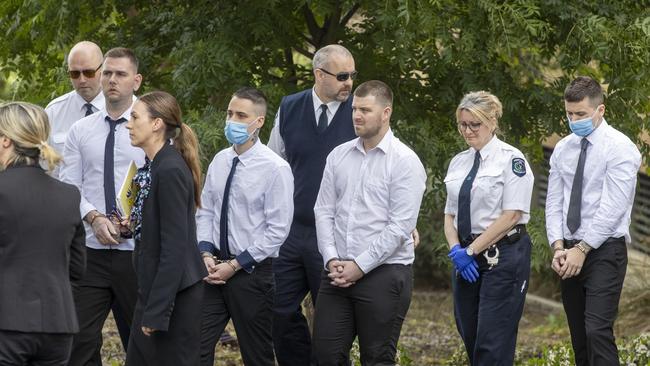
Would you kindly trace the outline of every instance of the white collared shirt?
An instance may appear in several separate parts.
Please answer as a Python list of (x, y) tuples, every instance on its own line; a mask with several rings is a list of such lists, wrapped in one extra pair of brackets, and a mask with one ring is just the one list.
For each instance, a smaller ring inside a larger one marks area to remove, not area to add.
[[(85, 106), (87, 102), (74, 90), (51, 101), (45, 109), (47, 115), (50, 122), (51, 131), (48, 142), (59, 154), (63, 154), (64, 146), (68, 131), (75, 122), (80, 119), (85, 117), (87, 110)], [(105, 108), (105, 104), (104, 94), (101, 92), (91, 101), (93, 113)], [(50, 174), (54, 177), (58, 177), (60, 170), (59, 166)]]
[(631, 241), (629, 228), (638, 172), (641, 162), (641, 155), (635, 144), (626, 136), (612, 127), (604, 120), (586, 139), (590, 142), (587, 148), (583, 179), (581, 207), (581, 225), (574, 234), (570, 233), (566, 223), (573, 181), (581, 149), (581, 137), (571, 134), (559, 141), (554, 150), (550, 159), (550, 170), (546, 201), (546, 227), (549, 244), (561, 239), (578, 239), (583, 240), (594, 249), (600, 247), (604, 241), (611, 237), (625, 237), (627, 244)]
[(228, 204), (228, 240), (230, 254), (237, 256), (246, 251), (258, 263), (269, 257), (277, 257), (280, 247), (288, 235), (293, 217), (293, 196), (294, 184), (291, 169), (287, 162), (258, 140), (250, 149), (238, 156), (232, 146), (217, 153), (209, 166), (201, 198), (202, 207), (197, 210), (196, 218), (197, 226), (197, 237), (199, 242), (209, 242), (219, 251), (220, 225), (221, 209), (225, 185), (235, 157), (240, 157), (231, 183)]
[[(274, 123), (268, 143), (268, 147), (286, 160), (286, 152), (284, 142), (280, 132), (279, 122), (280, 114), (280, 108), (278, 108), (275, 118)], [(312, 87), (312, 97), (316, 123), (317, 125), (322, 112), (321, 104), (327, 104), (327, 121), (328, 127), (341, 104), (341, 101), (334, 101), (327, 103), (323, 103), (316, 93)]]
[[(525, 224), (529, 221), (531, 199), (534, 182), (534, 177), (529, 165), (521, 151), (493, 136), (489, 142), (480, 150), (480, 164), (471, 189), (470, 204), (471, 233), (476, 234), (483, 233), (495, 220), (501, 216), (504, 210), (517, 210), (523, 212), (518, 224)], [(472, 147), (456, 155), (451, 161), (444, 181), (446, 186), (447, 196), (444, 213), (454, 216), (454, 227), (458, 228), (458, 199), (461, 185), (473, 166), (476, 150)]]
[(404, 264), (412, 264), (414, 257), (414, 246), (411, 234), (416, 226), (419, 210), (426, 184), (427, 177), (424, 168), (417, 155), (389, 130), (377, 146), (365, 153), (362, 140), (358, 138), (338, 146), (328, 156), (319, 192), (314, 209), (319, 250), (322, 255), (325, 267), (332, 258), (354, 260), (361, 270), (366, 274), (383, 263)]
[[(106, 213), (104, 189), (104, 154), (106, 139), (109, 133), (109, 123), (104, 119), (108, 115), (105, 109), (83, 118), (73, 124), (69, 131), (65, 144), (61, 174), (61, 180), (74, 185), (78, 187), (81, 193), (81, 201), (80, 208), (81, 216), (85, 217), (90, 211), (97, 210), (102, 213)], [(117, 195), (127, 172), (129, 166), (132, 160), (139, 167), (143, 166), (145, 154), (142, 149), (132, 146), (126, 126), (126, 121), (117, 125), (115, 132), (114, 159), (114, 186)], [(134, 250), (134, 241), (130, 239), (117, 245), (102, 245), (96, 238), (90, 225), (84, 221), (86, 232), (86, 246), (95, 249), (109, 249)], [(129, 120), (131, 111), (131, 106), (120, 117)]]

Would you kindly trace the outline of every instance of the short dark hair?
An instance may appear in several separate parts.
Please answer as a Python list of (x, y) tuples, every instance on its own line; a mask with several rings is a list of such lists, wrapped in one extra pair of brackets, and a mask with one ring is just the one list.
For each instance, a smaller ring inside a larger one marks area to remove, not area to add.
[(565, 101), (573, 103), (580, 102), (587, 97), (593, 106), (601, 105), (604, 101), (604, 93), (602, 87), (597, 81), (590, 77), (583, 76), (579, 76), (570, 83), (566, 88), (564, 92), (564, 97)]
[(253, 87), (242, 87), (235, 92), (232, 97), (235, 97), (243, 99), (247, 99), (251, 101), (255, 106), (259, 108), (260, 115), (266, 115), (267, 105), (267, 99), (264, 93), (260, 90)]
[(139, 62), (133, 50), (128, 48), (122, 47), (117, 47), (109, 50), (104, 54), (104, 59), (109, 58), (128, 58), (135, 67), (136, 73), (137, 73), (139, 65)]
[(393, 102), (393, 95), (392, 91), (389, 86), (385, 83), (381, 81), (377, 80), (371, 80), (363, 83), (358, 86), (354, 92), (354, 96), (359, 97), (366, 97), (370, 95), (375, 96), (377, 102), (386, 106), (392, 106)]

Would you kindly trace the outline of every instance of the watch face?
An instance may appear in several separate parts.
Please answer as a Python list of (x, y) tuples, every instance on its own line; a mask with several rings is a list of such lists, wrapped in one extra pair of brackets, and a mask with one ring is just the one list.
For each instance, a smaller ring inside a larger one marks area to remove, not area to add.
[(466, 249), (466, 254), (470, 256), (473, 256), (474, 254), (474, 253), (471, 247), (468, 246)]

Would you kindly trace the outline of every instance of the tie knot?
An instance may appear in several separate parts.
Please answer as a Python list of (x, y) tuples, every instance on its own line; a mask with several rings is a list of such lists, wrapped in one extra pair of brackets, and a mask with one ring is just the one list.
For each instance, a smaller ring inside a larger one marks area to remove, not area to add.
[(479, 151), (476, 151), (475, 156), (475, 161), (480, 161), (481, 157), (481, 155)]
[(84, 106), (86, 109), (86, 116), (92, 114), (93, 112), (93, 105), (90, 103), (85, 103)]
[(240, 160), (238, 156), (237, 156), (233, 158), (233, 165), (237, 165)]
[(589, 144), (589, 140), (588, 142), (587, 138), (583, 138), (581, 141), (581, 149), (586, 149)]
[(323, 113), (327, 112), (328, 108), (326, 104), (321, 104), (321, 106), (320, 107)]
[(106, 116), (105, 119), (111, 126), (114, 126), (127, 121), (126, 120), (126, 119), (122, 117), (116, 120), (111, 119), (109, 116)]

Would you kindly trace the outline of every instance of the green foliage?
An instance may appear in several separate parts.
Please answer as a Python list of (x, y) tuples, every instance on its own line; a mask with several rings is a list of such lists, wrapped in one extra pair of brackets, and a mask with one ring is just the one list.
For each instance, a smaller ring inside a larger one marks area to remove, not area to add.
[[(650, 126), (644, 116), (650, 113), (650, 68), (650, 9), (645, 1), (622, 0), (613, 2), (544, 0), (495, 1), (415, 0), (355, 1), (295, 0), (190, 2), (182, 1), (105, 0), (19, 1), (7, 0), (0, 4), (0, 99), (22, 99), (43, 105), (70, 88), (65, 72), (64, 55), (75, 42), (84, 39), (95, 41), (105, 50), (115, 46), (133, 47), (140, 58), (145, 90), (164, 89), (176, 95), (193, 126), (199, 131), (206, 163), (224, 143), (221, 134), (222, 114), (233, 91), (244, 85), (255, 85), (268, 94), (271, 105), (261, 139), (266, 140), (281, 96), (309, 87), (312, 80), (310, 62), (314, 50), (330, 43), (342, 43), (354, 53), (361, 80), (378, 79), (386, 81), (396, 93), (392, 126), (396, 134), (419, 154), (430, 176), (419, 222), (425, 241), (417, 253), (432, 260), (416, 267), (444, 275), (447, 263), (440, 259), (444, 241), (438, 241), (445, 198), (443, 179), (450, 158), (466, 147), (455, 128), (454, 111), (464, 92), (489, 89), (503, 101), (504, 115), (500, 126), (506, 141), (520, 147), (534, 163), (541, 158), (541, 140), (553, 133), (566, 134), (562, 98), (563, 87), (577, 74), (588, 74), (600, 80), (608, 89), (607, 120), (639, 143), (644, 154), (650, 151), (648, 145), (640, 140), (641, 132)], [(536, 273), (545, 273), (543, 252), (532, 260)], [(543, 235), (536, 235), (535, 246), (544, 246)]]

